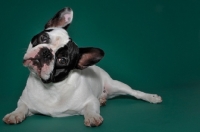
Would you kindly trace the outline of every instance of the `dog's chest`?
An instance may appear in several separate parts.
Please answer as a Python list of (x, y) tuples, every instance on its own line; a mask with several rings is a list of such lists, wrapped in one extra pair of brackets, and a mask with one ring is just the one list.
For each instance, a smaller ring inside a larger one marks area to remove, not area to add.
[[(33, 82), (32, 78), (30, 78), (32, 83), (34, 83), (34, 84), (27, 84), (27, 86), (23, 93), (22, 97), (21, 98), (29, 107), (33, 111), (37, 113), (39, 113), (52, 116), (68, 116), (76, 114), (80, 114), (76, 112), (80, 110), (83, 104), (77, 104), (82, 101), (77, 101), (82, 99), (81, 98), (81, 97), (76, 95), (77, 91), (76, 87), (73, 86), (73, 85), (61, 83), (56, 85), (50, 85), (47, 87), (46, 88), (42, 87), (40, 83), (34, 82), (36, 83)], [(77, 102), (75, 103), (72, 102)]]
[(89, 100), (94, 100), (94, 98), (99, 99), (103, 91), (103, 81), (101, 75), (102, 70), (99, 68), (95, 66), (91, 66), (91, 67), (81, 72), (76, 70), (68, 76), (68, 78), (61, 82), (57, 83), (47, 84), (45, 85), (31, 73), (28, 79), (26, 87), (22, 94), (21, 99), (30, 109), (30, 111), (32, 111), (35, 113), (39, 113), (56, 117), (65, 116), (69, 116), (77, 114), (80, 114), (86, 104)]

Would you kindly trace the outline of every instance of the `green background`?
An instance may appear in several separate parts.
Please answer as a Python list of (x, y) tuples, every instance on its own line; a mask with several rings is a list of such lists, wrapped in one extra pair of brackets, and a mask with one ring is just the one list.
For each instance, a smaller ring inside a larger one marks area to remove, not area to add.
[(76, 132), (91, 131), (98, 132), (102, 131), (117, 132), (195, 132), (200, 131), (200, 29), (200, 0), (92, 0), (88, 1), (78, 0), (1, 0), (0, 5), (0, 60), (1, 62), (0, 67), (1, 71), (0, 76), (0, 117), (3, 119), (4, 115), (12, 111), (16, 108), (17, 101), (26, 83), (29, 71), (22, 66), (22, 58), (33, 35), (43, 30), (44, 24), (59, 10), (66, 6), (71, 7), (74, 11), (74, 19), (68, 31), (73, 40), (81, 47), (92, 46), (102, 48), (106, 53), (105, 57), (98, 65), (104, 69), (115, 79), (120, 80), (128, 84), (135, 89), (151, 93), (157, 93), (163, 97), (163, 103), (156, 105), (152, 104), (127, 96), (121, 96), (108, 101), (106, 106), (101, 108), (101, 114), (104, 118), (104, 123), (100, 127), (90, 128), (83, 126), (83, 116), (76, 116), (60, 118), (54, 118), (40, 115), (36, 115), (29, 117), (22, 123), (18, 125), (7, 125), (2, 122), (0, 124), (0, 132), (7, 132), (26, 131), (33, 132), (64, 132), (71, 131)]

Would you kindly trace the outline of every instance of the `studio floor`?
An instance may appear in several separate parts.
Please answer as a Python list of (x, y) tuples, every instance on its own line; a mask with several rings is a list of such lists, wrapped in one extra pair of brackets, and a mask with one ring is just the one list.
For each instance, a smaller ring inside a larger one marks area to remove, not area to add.
[[(100, 132), (100, 131), (109, 132), (170, 132), (196, 132), (200, 131), (200, 124), (199, 126), (200, 118), (200, 95), (200, 88), (199, 90), (200, 83), (198, 84), (191, 84), (188, 86), (176, 86), (169, 88), (158, 89), (154, 88), (148, 90), (158, 94), (162, 96), (163, 100), (162, 104), (152, 104), (133, 98), (129, 96), (120, 96), (109, 100), (106, 106), (101, 107), (101, 114), (104, 118), (104, 122), (101, 126), (92, 128), (84, 126), (83, 121), (83, 116), (75, 116), (60, 118), (54, 118), (46, 116), (40, 115), (36, 115), (29, 117), (23, 122), (17, 125), (8, 125), (1, 122), (0, 125), (1, 132), (11, 132), (18, 131), (23, 132), (27, 131), (32, 132), (67, 132), (65, 131), (76, 132), (95, 131)], [(5, 98), (1, 97), (1, 109), (0, 116), (3, 117), (6, 113), (11, 111), (15, 108), (16, 100), (12, 100), (12, 96), (9, 100), (2, 100)]]

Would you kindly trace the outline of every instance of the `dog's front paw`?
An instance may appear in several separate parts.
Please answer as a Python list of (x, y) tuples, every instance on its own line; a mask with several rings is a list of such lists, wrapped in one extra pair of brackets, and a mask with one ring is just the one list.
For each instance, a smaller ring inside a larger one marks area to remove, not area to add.
[(101, 125), (103, 121), (103, 118), (98, 114), (92, 114), (85, 116), (84, 124), (87, 126), (91, 127), (95, 127)]
[(155, 94), (149, 94), (147, 97), (147, 101), (151, 103), (161, 103), (162, 102), (162, 98), (159, 96)]
[(3, 121), (7, 124), (16, 124), (20, 123), (25, 119), (25, 115), (24, 114), (19, 112), (20, 113), (16, 113), (15, 112), (5, 115), (5, 118), (4, 116)]

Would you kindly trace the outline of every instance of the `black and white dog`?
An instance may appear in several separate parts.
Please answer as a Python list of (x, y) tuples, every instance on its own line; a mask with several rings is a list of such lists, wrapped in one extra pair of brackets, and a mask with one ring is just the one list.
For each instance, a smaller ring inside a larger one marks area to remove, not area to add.
[(12, 112), (4, 117), (3, 121), (8, 124), (16, 124), (21, 122), (28, 116), (35, 114), (42, 114), (54, 117), (60, 117), (76, 115), (84, 115), (84, 124), (87, 126), (98, 126), (104, 121), (100, 114), (100, 105), (105, 105), (107, 99), (120, 95), (124, 95), (128, 94), (137, 98), (153, 103), (158, 103), (162, 102), (161, 97), (155, 94), (150, 94), (135, 90), (134, 90), (127, 85), (121, 82), (112, 79), (104, 70), (99, 67), (94, 65), (102, 59), (104, 55), (104, 53), (102, 49), (90, 47), (86, 48), (79, 48), (70, 38), (66, 30), (73, 18), (73, 13), (72, 9), (67, 7), (61, 10), (45, 25), (45, 29), (41, 32), (33, 37), (30, 43), (26, 53), (24, 56), (23, 61), (24, 66), (30, 70), (30, 74), (28, 78), (26, 86), (18, 102), (18, 107)]

